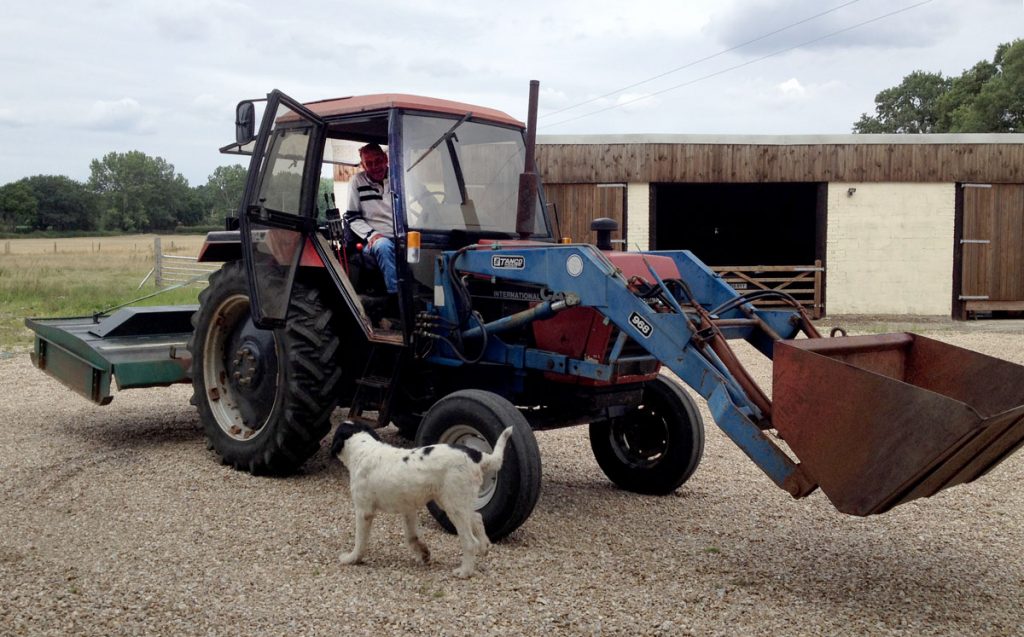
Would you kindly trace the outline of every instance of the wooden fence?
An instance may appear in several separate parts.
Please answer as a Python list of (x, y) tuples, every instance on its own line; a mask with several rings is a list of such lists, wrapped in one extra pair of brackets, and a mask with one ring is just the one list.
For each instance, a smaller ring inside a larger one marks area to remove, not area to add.
[(153, 269), (140, 284), (139, 289), (152, 275), (157, 288), (162, 288), (174, 285), (206, 285), (208, 276), (213, 272), (219, 269), (221, 264), (217, 263), (199, 263), (195, 256), (181, 256), (164, 254), (160, 236), (154, 239), (154, 252), (155, 264)]
[[(812, 265), (798, 266), (715, 266), (710, 268), (722, 276), (724, 280), (741, 294), (769, 290), (783, 292), (794, 298), (815, 319), (820, 319), (824, 312), (822, 288), (824, 269), (819, 259)], [(753, 299), (752, 303), (755, 307), (766, 309), (789, 305), (786, 300), (773, 295)]]

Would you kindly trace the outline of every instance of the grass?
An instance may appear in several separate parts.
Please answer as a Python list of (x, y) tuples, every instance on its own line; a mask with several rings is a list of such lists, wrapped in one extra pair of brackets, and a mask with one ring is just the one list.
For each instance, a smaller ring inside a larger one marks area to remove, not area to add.
[[(139, 285), (154, 266), (154, 235), (133, 235), (116, 237), (86, 237), (59, 239), (0, 239), (0, 354), (26, 351), (32, 348), (33, 333), (24, 326), (24, 319), (91, 315), (96, 312), (137, 299), (157, 291), (152, 278), (140, 289)], [(196, 256), (204, 236), (162, 236), (162, 254)], [(200, 287), (190, 285), (132, 305), (172, 305), (196, 303)]]

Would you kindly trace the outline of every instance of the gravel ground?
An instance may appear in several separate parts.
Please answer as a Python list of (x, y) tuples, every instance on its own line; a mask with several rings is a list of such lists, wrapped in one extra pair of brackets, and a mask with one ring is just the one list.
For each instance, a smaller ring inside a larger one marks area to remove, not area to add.
[[(0, 431), (0, 633), (7, 635), (345, 635), (540, 635), (1024, 635), (1024, 453), (1009, 459), (982, 480), (865, 520), (838, 514), (820, 492), (797, 502), (777, 488), (713, 424), (705, 409), (708, 443), (699, 471), (671, 497), (643, 497), (613, 489), (593, 460), (584, 427), (537, 434), (543, 460), (543, 495), (531, 519), (483, 560), (482, 572), (467, 582), (450, 575), (460, 556), (455, 538), (442, 533), (424, 510), (424, 538), (435, 554), (431, 566), (416, 565), (401, 542), (401, 526), (392, 515), (378, 518), (367, 564), (344, 568), (336, 559), (353, 541), (346, 471), (321, 450), (298, 476), (285, 479), (256, 478), (220, 465), (204, 444), (186, 386), (120, 393), (109, 407), (94, 406), (33, 369), (25, 353), (0, 361), (0, 389), (7, 423)], [(1024, 364), (1024, 330), (1017, 324), (925, 325), (934, 337)], [(765, 379), (770, 366), (740, 349), (755, 375)], [(384, 437), (400, 442), (389, 427)]]

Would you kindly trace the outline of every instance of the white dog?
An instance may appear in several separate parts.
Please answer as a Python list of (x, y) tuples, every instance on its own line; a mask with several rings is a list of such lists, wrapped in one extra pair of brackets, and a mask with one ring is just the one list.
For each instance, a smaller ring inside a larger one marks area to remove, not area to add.
[(473, 508), (486, 472), (496, 472), (501, 468), (506, 443), (513, 430), (511, 426), (502, 431), (490, 455), (459, 445), (441, 444), (412, 449), (397, 448), (384, 443), (371, 429), (344, 422), (337, 427), (330, 452), (344, 463), (350, 474), (350, 486), (356, 521), (355, 548), (341, 558), (344, 564), (359, 563), (365, 555), (372, 522), (377, 512), (402, 513), (405, 520), (405, 541), (423, 563), (429, 562), (430, 552), (418, 535), (418, 511), (432, 500), (441, 507), (455, 527), (462, 544), (463, 554), (461, 566), (453, 572), (460, 577), (469, 577), (474, 573), (476, 557), (485, 555), (490, 546), (481, 515)]

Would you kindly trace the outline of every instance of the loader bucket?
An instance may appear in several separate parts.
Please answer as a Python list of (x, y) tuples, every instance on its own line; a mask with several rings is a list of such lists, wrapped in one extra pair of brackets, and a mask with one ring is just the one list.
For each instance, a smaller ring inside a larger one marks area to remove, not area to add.
[(1024, 367), (910, 333), (781, 341), (776, 343), (774, 352), (772, 421), (776, 429), (799, 460), (804, 473), (815, 481), (839, 511), (860, 516), (884, 512), (895, 506), (980, 477), (1023, 444), (1024, 438)]

